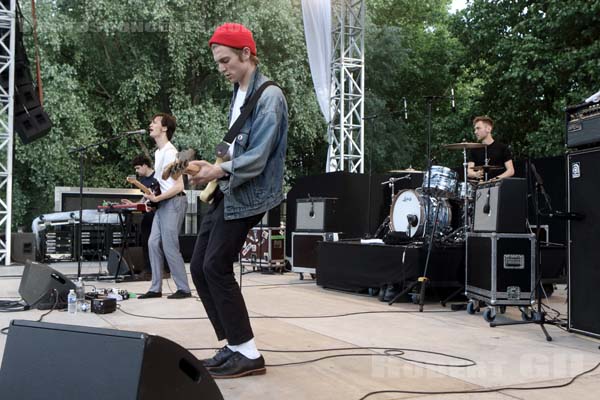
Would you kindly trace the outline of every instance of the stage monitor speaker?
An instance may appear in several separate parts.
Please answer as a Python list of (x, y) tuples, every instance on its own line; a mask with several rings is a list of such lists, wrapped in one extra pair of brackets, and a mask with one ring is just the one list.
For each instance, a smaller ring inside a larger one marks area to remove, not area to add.
[(577, 213), (585, 216), (580, 220), (572, 220), (568, 222), (568, 304), (569, 330), (600, 338), (600, 320), (596, 311), (600, 308), (600, 267), (598, 261), (600, 257), (600, 251), (598, 231), (600, 224), (600, 209), (597, 202), (600, 197), (600, 185), (598, 185), (598, 171), (600, 171), (600, 147), (584, 151), (573, 152), (568, 155), (568, 210), (573, 213)]
[[(53, 289), (57, 290), (59, 297), (59, 303), (66, 302), (67, 295), (70, 289), (75, 289), (75, 284), (61, 273), (46, 265), (28, 260), (25, 265), (22, 277), (18, 291), (25, 302), (32, 308), (47, 309), (52, 307), (56, 301), (53, 293)], [(58, 308), (65, 308), (59, 304)]]
[(36, 261), (36, 255), (35, 234), (28, 232), (18, 232), (12, 233), (11, 242), (11, 257), (12, 261), (20, 263), (24, 263), (28, 260)]
[(322, 198), (313, 197), (309, 198), (296, 199), (296, 231), (339, 232), (339, 223), (336, 208), (337, 198)]
[(175, 343), (164, 338), (139, 332), (17, 320), (13, 320), (10, 325), (2, 362), (0, 377), (0, 392), (4, 399), (77, 399), (96, 400), (119, 399), (156, 400), (168, 399), (179, 400), (219, 400), (223, 398), (216, 384), (201, 362), (187, 350)]
[(519, 233), (526, 233), (527, 205), (527, 191), (526, 180), (523, 178), (506, 178), (497, 181), (479, 185), (476, 192), (474, 223), (473, 232)]
[(139, 247), (127, 247), (125, 253), (125, 257), (122, 257), (120, 248), (112, 248), (110, 249), (107, 267), (109, 275), (115, 275), (120, 260), (121, 260), (118, 275), (135, 274), (139, 274), (144, 272), (146, 268), (146, 264), (143, 251), (143, 247)]

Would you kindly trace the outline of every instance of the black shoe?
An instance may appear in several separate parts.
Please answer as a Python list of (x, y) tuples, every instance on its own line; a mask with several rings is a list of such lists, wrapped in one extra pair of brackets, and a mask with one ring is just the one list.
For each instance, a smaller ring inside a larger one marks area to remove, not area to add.
[(178, 299), (187, 298), (192, 296), (190, 292), (186, 292), (182, 290), (177, 290), (176, 292), (171, 294), (172, 295), (167, 296), (167, 299)]
[(207, 370), (211, 370), (224, 364), (234, 353), (228, 346), (224, 346), (223, 348), (219, 349), (213, 357), (209, 359), (205, 359), (201, 360), (202, 364)]
[(154, 298), (158, 298), (162, 297), (162, 293), (160, 292), (149, 291), (144, 294), (138, 296), (138, 299)]
[(235, 352), (225, 363), (218, 367), (210, 369), (209, 372), (214, 379), (221, 379), (236, 378), (253, 375), (261, 375), (266, 373), (265, 362), (262, 356), (253, 360), (246, 357), (239, 352)]

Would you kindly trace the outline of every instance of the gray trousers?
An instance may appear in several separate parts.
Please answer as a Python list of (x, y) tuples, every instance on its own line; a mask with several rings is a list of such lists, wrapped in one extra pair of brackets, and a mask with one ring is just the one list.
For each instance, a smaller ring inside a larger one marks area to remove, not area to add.
[(178, 237), (184, 220), (187, 207), (187, 201), (186, 196), (176, 196), (160, 203), (160, 207), (156, 210), (148, 243), (150, 261), (152, 273), (152, 281), (149, 291), (158, 292), (162, 292), (162, 273), (164, 266), (164, 258), (166, 258), (171, 271), (171, 275), (178, 290), (190, 293), (190, 289), (183, 259), (180, 250)]

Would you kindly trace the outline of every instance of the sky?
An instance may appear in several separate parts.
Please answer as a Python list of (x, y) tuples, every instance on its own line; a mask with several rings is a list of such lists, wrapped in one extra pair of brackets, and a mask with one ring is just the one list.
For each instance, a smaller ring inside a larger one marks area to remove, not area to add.
[(452, 0), (451, 6), (450, 8), (450, 12), (453, 13), (458, 10), (465, 8), (466, 4), (466, 0)]

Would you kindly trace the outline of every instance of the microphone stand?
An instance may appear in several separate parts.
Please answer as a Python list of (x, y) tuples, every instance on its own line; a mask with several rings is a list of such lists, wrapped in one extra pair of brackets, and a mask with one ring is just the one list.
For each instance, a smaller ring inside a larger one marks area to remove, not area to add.
[[(434, 193), (432, 194), (436, 201), (436, 214), (431, 234), (429, 238), (428, 248), (423, 273), (420, 277), (399, 293), (387, 304), (393, 305), (397, 300), (413, 289), (417, 285), (421, 284), (418, 297), (419, 312), (423, 312), (425, 294), (426, 286), (430, 283), (427, 275), (431, 252), (436, 229), (438, 222), (438, 215), (441, 205)], [(425, 96), (427, 107), (427, 188), (430, 190), (432, 162), (431, 153), (432, 121), (432, 106), (434, 101), (449, 98), (446, 96)], [(427, 213), (425, 227), (429, 223), (433, 204), (433, 199), (429, 199), (427, 206)], [(452, 91), (451, 101), (454, 102), (454, 95)]]
[[(83, 254), (82, 253), (82, 234), (83, 212), (84, 163), (84, 154), (90, 149), (96, 148), (108, 143), (127, 137), (132, 136), (132, 133), (126, 133), (113, 136), (101, 141), (78, 147), (72, 148), (67, 152), (70, 154), (78, 154), (79, 166), (79, 223), (77, 226), (75, 236), (76, 241), (74, 249), (78, 264), (77, 273), (77, 278), (81, 277), (81, 266)], [(135, 133), (138, 134), (137, 130)]]
[(552, 337), (548, 333), (544, 324), (556, 325), (551, 321), (547, 321), (545, 317), (546, 313), (542, 308), (542, 293), (543, 289), (541, 279), (540, 240), (539, 239), (541, 230), (540, 221), (541, 212), (539, 205), (539, 200), (540, 194), (543, 194), (548, 207), (552, 210), (549, 198), (543, 186), (543, 182), (533, 163), (528, 158), (527, 163), (528, 182), (535, 181), (535, 193), (532, 199), (535, 214), (536, 226), (535, 265), (531, 266), (535, 268), (535, 276), (536, 282), (534, 288), (536, 292), (536, 298), (537, 308), (529, 314), (521, 310), (523, 321), (490, 322), (490, 327), (510, 325), (535, 324), (539, 325), (547, 341), (552, 341)]

